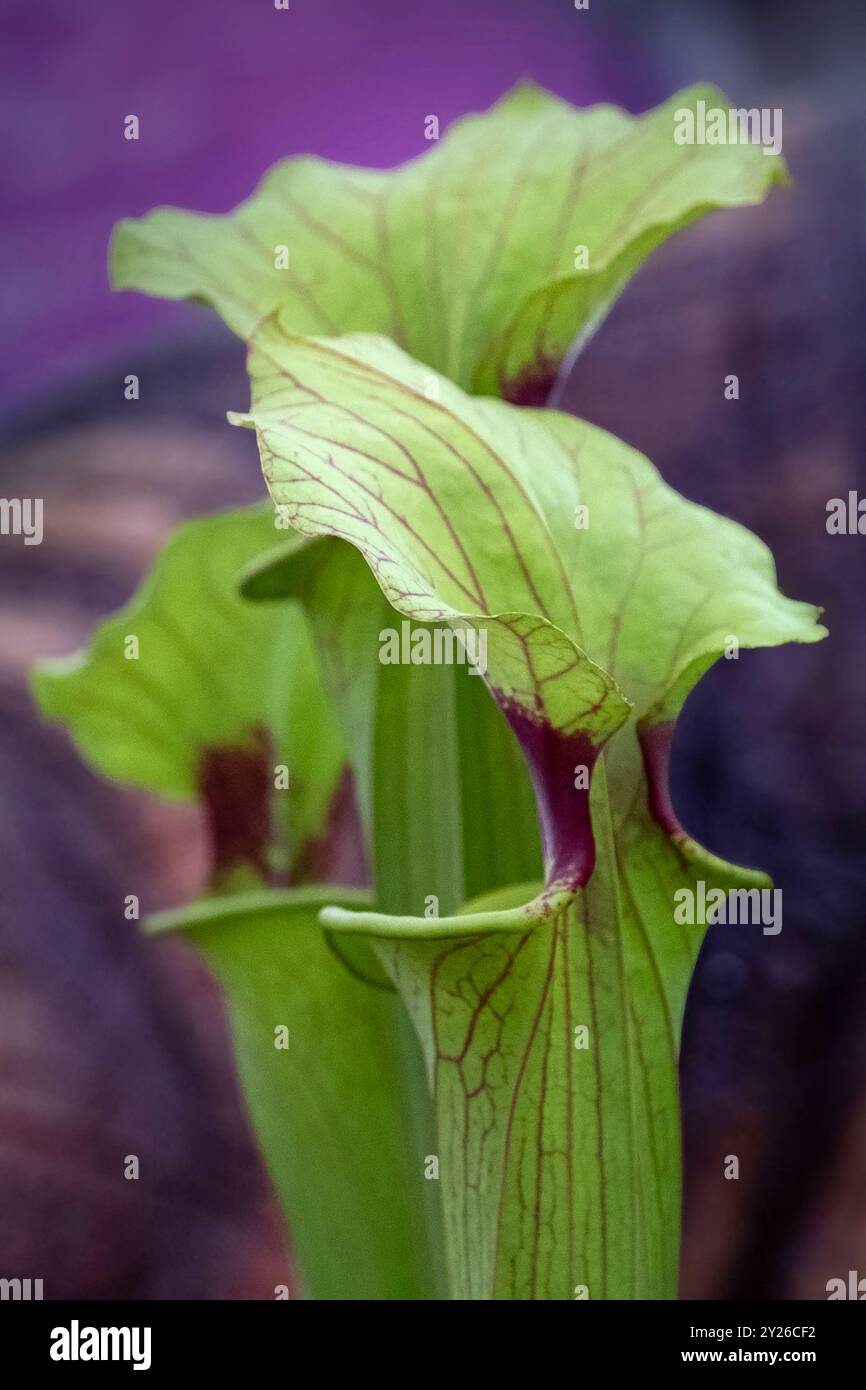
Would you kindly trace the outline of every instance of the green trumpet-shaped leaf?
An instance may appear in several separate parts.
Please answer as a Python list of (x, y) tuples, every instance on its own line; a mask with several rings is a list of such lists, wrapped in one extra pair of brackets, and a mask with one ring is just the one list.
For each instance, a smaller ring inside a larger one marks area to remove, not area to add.
[[(602, 431), (568, 417), (470, 397), (443, 380), (432, 399), (423, 387), (423, 370), (390, 342), (363, 336), (338, 342), (294, 338), (279, 315), (260, 326), (251, 346), (252, 407), (235, 421), (255, 427), (271, 496), (301, 533), (339, 537), (362, 553), (390, 605), (413, 623), (466, 627), (486, 637), (484, 679), (493, 696), (487, 718), (510, 724), (532, 772), (545, 857), (545, 886), (496, 891), (459, 912), (455, 904), (472, 856), (471, 824), (455, 839), (453, 821), (464, 804), (459, 788), (476, 777), (471, 742), (459, 744), (459, 707), (440, 669), (420, 670), (405, 650), (390, 695), (379, 678), (372, 820), (400, 888), (365, 912), (329, 905), (319, 918), (332, 932), (372, 939), (412, 1014), (427, 1060), (439, 1131), (440, 1176), (452, 1294), (463, 1298), (672, 1297), (675, 1292), (679, 1205), (678, 1046), (685, 995), (707, 917), (677, 915), (678, 895), (737, 894), (761, 915), (770, 889), (764, 876), (723, 863), (694, 843), (676, 822), (666, 783), (675, 716), (693, 683), (725, 649), (820, 639), (817, 610), (779, 594), (770, 553), (746, 530), (677, 496), (644, 458)], [(289, 556), (264, 568), (261, 585), (297, 567)], [(442, 915), (421, 908), (428, 894), (441, 899)], [(402, 878), (393, 868), (401, 854), (413, 870)]]
[(470, 1299), (672, 1298), (676, 1296), (680, 1192), (680, 1141), (677, 1064), (684, 997), (703, 935), (703, 924), (676, 921), (677, 893), (769, 893), (766, 877), (719, 861), (688, 840), (670, 838), (640, 802), (616, 832), (603, 758), (593, 783), (592, 810), (598, 853), (594, 874), (568, 905), (527, 931), (497, 930), (495, 923), (534, 896), (532, 884), (495, 892), (427, 932), (411, 918), (387, 918), (329, 906), (320, 916), (334, 928), (371, 935), (416, 1024), (424, 1048), (437, 1119), (439, 1169), (452, 1297)]
[(150, 931), (180, 931), (199, 950), (224, 989), (237, 1064), (250, 1115), (290, 1227), (306, 1295), (318, 1299), (414, 1299), (434, 1297), (420, 1196), (427, 1150), (406, 1127), (400, 1104), (411, 1059), (400, 1025), (400, 1005), (395, 996), (354, 978), (334, 957), (315, 917), (332, 890), (312, 887), (215, 899), (150, 919)]
[(171, 298), (196, 298), (212, 304), (236, 333), (248, 338), (261, 318), (281, 307), (293, 333), (323, 335), (362, 331), (381, 332), (468, 390), (541, 404), (571, 341), (587, 338), (644, 259), (666, 238), (713, 208), (755, 203), (786, 177), (782, 159), (751, 143), (678, 143), (686, 118), (704, 109), (729, 111), (727, 99), (713, 87), (694, 87), (638, 119), (607, 104), (582, 111), (533, 86), (523, 84), (484, 114), (461, 120), (423, 156), (390, 172), (359, 169), (304, 157), (277, 164), (250, 199), (226, 216), (206, 216), (165, 209), (119, 225), (110, 251), (113, 284)]
[[(209, 814), (213, 859), (212, 899), (163, 915), (156, 925), (183, 930), (204, 954), (226, 991), (244, 1094), (291, 1232), (305, 1288), (315, 1298), (411, 1298), (435, 1296), (435, 1210), (425, 1225), (423, 1166), (430, 1120), (415, 1038), (405, 1028), (389, 980), (364, 940), (335, 940), (316, 923), (317, 909), (341, 889), (277, 889), (276, 884), (305, 881), (317, 873), (350, 883), (364, 873), (364, 855), (341, 732), (324, 690), (306, 618), (298, 604), (256, 605), (239, 596), (240, 577), (253, 558), (274, 543), (274, 510), (264, 507), (207, 518), (181, 528), (159, 556), (151, 575), (126, 609), (102, 623), (85, 651), (65, 661), (43, 663), (33, 681), (44, 712), (65, 722), (91, 765), (107, 776), (167, 795), (202, 801)], [(285, 1026), (293, 1039), (288, 1053), (275, 1048), (275, 1028)], [(298, 536), (286, 548), (304, 548)]]

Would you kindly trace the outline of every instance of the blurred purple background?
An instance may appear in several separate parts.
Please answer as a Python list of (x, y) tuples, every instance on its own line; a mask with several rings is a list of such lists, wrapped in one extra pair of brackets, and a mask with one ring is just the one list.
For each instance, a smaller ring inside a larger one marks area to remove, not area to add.
[[(83, 0), (37, 4), (4, 0), (1, 41), (6, 69), (0, 99), (0, 120), (7, 134), (0, 162), (3, 207), (0, 258), (10, 277), (5, 292), (3, 357), (8, 356), (0, 408), (111, 357), (152, 328), (164, 333), (185, 311), (108, 293), (104, 255), (113, 223), (166, 202), (221, 213), (248, 195), (266, 168), (286, 155), (311, 152), (346, 162), (385, 167), (423, 152), (423, 118), (436, 113), (443, 128), (464, 111), (483, 109), (525, 74), (576, 102), (652, 97), (652, 82), (633, 84), (628, 66), (600, 47), (591, 16), (562, 3), (522, 3), (518, 0), (439, 0), (430, 5), (394, 0), (292, 0), (289, 11), (276, 11), (270, 0)], [(140, 141), (124, 140), (123, 119), (130, 113), (140, 117)]]
[[(857, 46), (838, 37), (846, 22), (838, 6), (823, 6), (820, 26), (811, 3), (732, 4), (724, 0), (704, 0), (699, 9), (684, 0), (593, 0), (588, 11), (576, 11), (571, 0), (416, 0), (290, 0), (289, 11), (276, 11), (271, 0), (3, 0), (0, 4), (0, 119), (5, 136), (0, 154), (0, 258), (5, 274), (2, 322), (0, 411), (31, 403), (42, 388), (73, 382), (82, 369), (107, 362), (150, 332), (164, 334), (188, 321), (189, 310), (109, 294), (104, 264), (113, 223), (166, 202), (221, 213), (249, 194), (264, 171), (282, 156), (308, 152), (343, 161), (385, 167), (423, 152), (423, 117), (436, 113), (443, 128), (460, 113), (483, 109), (525, 75), (580, 105), (608, 99), (638, 111), (697, 79), (718, 80), (735, 100), (753, 103), (773, 80), (821, 70), (829, 53), (835, 66), (856, 63)], [(132, 113), (141, 119), (140, 141), (123, 139), (123, 119)]]

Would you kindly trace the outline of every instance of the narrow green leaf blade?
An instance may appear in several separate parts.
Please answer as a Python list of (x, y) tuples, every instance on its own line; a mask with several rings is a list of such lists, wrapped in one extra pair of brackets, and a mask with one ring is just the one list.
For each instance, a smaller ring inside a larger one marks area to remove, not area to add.
[(424, 1150), (415, 1146), (401, 1111), (407, 1038), (400, 1030), (400, 1005), (394, 996), (355, 979), (330, 951), (315, 917), (332, 890), (309, 888), (286, 892), (222, 898), (151, 920), (153, 930), (179, 930), (196, 946), (223, 987), (231, 1024), (238, 1069), (251, 1118), (288, 1221), (308, 1297), (327, 1300), (418, 1299), (433, 1297), (426, 1232), (421, 1223)]

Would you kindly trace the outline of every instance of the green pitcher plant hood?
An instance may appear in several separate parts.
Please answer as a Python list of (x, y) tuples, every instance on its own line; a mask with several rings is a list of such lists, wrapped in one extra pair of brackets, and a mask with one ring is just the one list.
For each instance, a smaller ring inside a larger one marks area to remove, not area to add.
[[(460, 784), (476, 779), (471, 746), (461, 762), (459, 696), (438, 671), (403, 668), (396, 700), (380, 685), (373, 806), (377, 909), (328, 907), (319, 919), (334, 931), (373, 939), (412, 1017), (424, 1048), (437, 1120), (447, 1260), (452, 1296), (465, 1298), (673, 1297), (675, 1293), (680, 1190), (677, 1059), (684, 1000), (703, 930), (676, 922), (672, 909), (678, 891), (751, 892), (769, 887), (764, 875), (724, 863), (692, 841), (675, 820), (666, 781), (675, 717), (695, 681), (734, 639), (740, 647), (819, 640), (818, 610), (779, 593), (770, 552), (744, 528), (680, 498), (643, 457), (603, 431), (567, 416), (469, 396), (444, 379), (431, 397), (422, 367), (388, 340), (362, 335), (322, 341), (292, 336), (280, 312), (259, 326), (250, 346), (251, 410), (233, 421), (256, 429), (266, 481), (278, 511), (305, 535), (337, 538), (345, 567), (352, 548), (362, 553), (387, 603), (413, 621), (470, 627), (486, 636), (485, 684), (524, 751), (534, 785), (545, 861), (545, 884), (496, 889), (455, 914), (460, 874), (473, 859), (472, 826), (463, 822), (462, 860), (453, 832), (461, 823)], [(270, 560), (253, 578), (252, 588), (304, 594), (310, 552)], [(350, 612), (328, 630), (360, 673), (365, 663)], [(357, 613), (377, 611), (356, 574)], [(379, 660), (367, 629), (366, 668)], [(310, 613), (323, 615), (313, 584)]]
[[(724, 649), (729, 633), (744, 647), (820, 638), (816, 609), (780, 595), (770, 552), (742, 527), (679, 498), (640, 455), (602, 431), (565, 415), (471, 397), (443, 378), (430, 398), (423, 368), (388, 340), (362, 334), (324, 341), (290, 335), (281, 312), (261, 324), (250, 345), (253, 407), (231, 421), (256, 428), (266, 482), (276, 505), (302, 534), (336, 536), (361, 550), (388, 602), (409, 619), (446, 624), (484, 636), (486, 682), (523, 748), (534, 781), (546, 861), (546, 888), (525, 910), (531, 918), (567, 901), (592, 873), (594, 846), (589, 819), (589, 779), (601, 748), (627, 722), (638, 733), (658, 807), (664, 803), (667, 731), (692, 683)], [(510, 911), (485, 924), (520, 927), (526, 919)], [(442, 921), (416, 928), (440, 934), (449, 928)], [(575, 769), (583, 767), (586, 785), (577, 789)]]
[(109, 259), (114, 286), (175, 299), (198, 299), (213, 305), (233, 331), (247, 339), (259, 320), (279, 307), (295, 333), (329, 336), (350, 331), (380, 332), (466, 389), (541, 405), (570, 344), (587, 339), (635, 271), (662, 241), (711, 209), (755, 203), (786, 176), (783, 161), (754, 144), (680, 145), (674, 139), (676, 112), (729, 105), (717, 89), (698, 85), (638, 118), (608, 104), (581, 110), (530, 84), (521, 85), (486, 112), (457, 121), (425, 154), (393, 171), (368, 170), (307, 157), (289, 159), (273, 168), (250, 199), (226, 216), (205, 216), (165, 208), (117, 226)]

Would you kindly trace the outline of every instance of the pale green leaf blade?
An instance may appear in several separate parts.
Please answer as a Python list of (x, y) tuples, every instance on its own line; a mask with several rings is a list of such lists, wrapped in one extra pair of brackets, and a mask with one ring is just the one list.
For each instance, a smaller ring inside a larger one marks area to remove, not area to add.
[(287, 160), (270, 171), (252, 197), (225, 217), (162, 209), (117, 227), (110, 256), (113, 284), (169, 298), (197, 298), (211, 303), (234, 331), (247, 338), (262, 318), (280, 308), (294, 333), (328, 335), (359, 331), (381, 332), (467, 389), (531, 403), (541, 403), (573, 339), (585, 341), (629, 278), (663, 240), (713, 208), (753, 204), (786, 177), (781, 158), (747, 142), (678, 144), (678, 113), (730, 109), (726, 96), (710, 86), (693, 87), (639, 118), (606, 104), (581, 111), (534, 86), (523, 84), (482, 115), (464, 118), (418, 158), (390, 172), (364, 170), (306, 157)]
[(575, 530), (574, 521), (560, 506), (547, 513), (560, 545), (568, 548), (570, 581), (577, 594), (593, 594), (593, 602), (580, 604), (586, 649), (613, 674), (635, 704), (639, 720), (653, 723), (675, 716), (702, 672), (728, 648), (769, 647), (792, 641), (814, 642), (826, 635), (813, 605), (787, 599), (778, 591), (774, 561), (768, 547), (743, 526), (680, 497), (639, 452), (604, 431), (556, 411), (533, 412), (533, 417), (562, 448), (561, 464), (575, 480), (589, 515), (586, 527)]
[[(297, 869), (314, 864), (332, 814), (343, 814), (345, 758), (340, 734), (322, 689), (318, 665), (303, 613), (297, 605), (255, 606), (236, 592), (243, 569), (275, 539), (273, 510), (264, 506), (198, 520), (182, 527), (160, 553), (153, 570), (131, 602), (99, 627), (85, 650), (67, 659), (42, 663), (33, 676), (35, 692), (45, 714), (65, 722), (88, 761), (103, 775), (165, 795), (203, 801), (210, 815), (217, 878), (265, 880), (289, 872), (288, 850)], [(288, 787), (275, 787), (280, 767), (289, 769)]]

